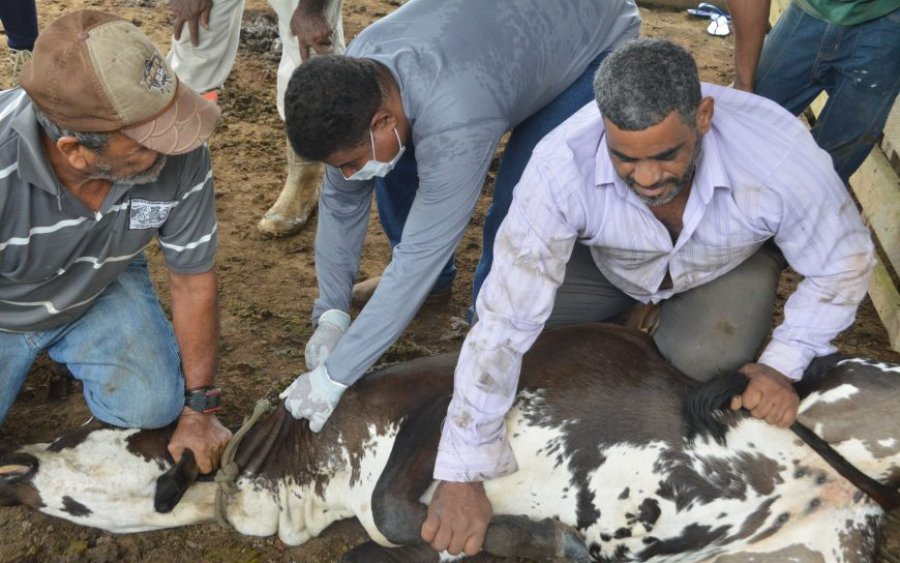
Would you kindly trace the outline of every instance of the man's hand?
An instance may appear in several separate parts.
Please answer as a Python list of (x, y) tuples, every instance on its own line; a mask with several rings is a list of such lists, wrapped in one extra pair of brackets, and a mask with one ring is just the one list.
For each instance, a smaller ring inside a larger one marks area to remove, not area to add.
[(481, 482), (462, 483), (443, 481), (439, 483), (428, 509), (428, 515), (421, 529), (421, 538), (439, 552), (446, 551), (452, 555), (457, 555), (462, 551), (468, 556), (473, 556), (481, 550), (484, 541), (486, 529), (492, 517), (492, 508)]
[(799, 404), (799, 398), (790, 379), (776, 370), (763, 364), (748, 363), (738, 371), (749, 379), (749, 383), (743, 394), (733, 398), (731, 404), (733, 410), (744, 408), (750, 411), (755, 418), (763, 419), (770, 424), (786, 428), (794, 422), (797, 416)]
[(184, 407), (175, 431), (167, 448), (176, 462), (180, 459), (183, 450), (189, 448), (194, 454), (200, 473), (210, 473), (218, 467), (222, 453), (225, 447), (232, 437), (232, 433), (220, 423), (214, 415), (200, 413), (188, 407)]
[(173, 33), (175, 40), (180, 40), (182, 34), (183, 26), (187, 23), (190, 35), (191, 43), (195, 48), (199, 43), (199, 27), (209, 30), (209, 20), (210, 12), (213, 3), (212, 0), (170, 0), (170, 4), (174, 17), (174, 28)]
[(285, 400), (285, 406), (295, 419), (306, 418), (310, 420), (310, 429), (314, 432), (319, 432), (335, 408), (347, 386), (331, 380), (323, 363), (315, 369), (299, 376), (278, 396)]
[(333, 32), (322, 10), (306, 10), (301, 2), (292, 14), (290, 25), (291, 31), (298, 39), (302, 61), (309, 60), (311, 47), (317, 54), (327, 54), (333, 52), (333, 45), (332, 40)]
[(305, 358), (307, 369), (313, 370), (322, 365), (328, 355), (336, 346), (348, 328), (351, 320), (349, 314), (337, 309), (331, 309), (322, 314), (318, 321), (318, 326), (309, 340), (305, 348)]

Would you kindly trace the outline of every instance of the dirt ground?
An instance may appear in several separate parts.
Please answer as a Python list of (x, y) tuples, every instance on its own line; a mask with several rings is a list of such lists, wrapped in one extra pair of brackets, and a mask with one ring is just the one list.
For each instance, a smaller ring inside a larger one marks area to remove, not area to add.
[[(313, 259), (314, 221), (297, 236), (281, 239), (266, 239), (256, 230), (256, 223), (281, 189), (285, 159), (282, 127), (274, 102), (278, 46), (273, 14), (264, 0), (248, 0), (244, 17), (245, 32), (235, 67), (219, 96), (225, 122), (211, 140), (220, 229), (219, 263), (222, 327), (219, 384), (225, 389), (223, 421), (235, 429), (258, 398), (280, 391), (303, 369), (302, 349), (310, 333), (309, 317), (316, 289)], [(224, 561), (233, 562), (298, 561), (314, 563), (337, 561), (341, 552), (365, 539), (361, 527), (351, 520), (339, 523), (301, 547), (287, 547), (275, 538), (246, 538), (212, 524), (186, 529), (119, 536), (66, 523), (20, 508), (0, 508), (0, 561)], [(460, 345), (467, 327), (463, 319), (468, 305), (471, 276), (480, 253), (480, 227), (490, 196), (484, 196), (457, 253), (460, 274), (451, 304), (426, 308), (380, 362), (384, 363), (453, 350)], [(58, 397), (45, 359), (36, 365), (0, 434), (0, 452), (22, 443), (49, 440), (83, 422), (89, 415), (76, 385), (68, 396)], [(733, 39), (709, 37), (704, 31), (706, 23), (679, 12), (642, 9), (644, 35), (667, 37), (689, 48), (697, 58), (701, 76), (705, 80), (726, 85), (731, 80)], [(168, 48), (172, 20), (165, 0), (38, 0), (41, 28), (68, 9), (90, 7), (118, 13), (141, 27), (164, 50)], [(900, 355), (890, 351), (884, 329), (868, 300), (862, 305), (857, 322), (836, 341), (843, 352), (900, 362)], [(364, 27), (399, 6), (399, 0), (344, 0), (344, 20), (348, 41)], [(378, 275), (389, 260), (389, 247), (373, 212), (359, 279)], [(10, 87), (5, 41), (0, 41), (0, 87)], [(150, 250), (157, 283), (166, 279), (157, 250)], [(787, 272), (780, 290), (781, 297), (790, 293), (797, 276)], [(169, 303), (165, 283), (158, 283), (163, 304)], [(487, 195), (494, 175), (489, 173)]]

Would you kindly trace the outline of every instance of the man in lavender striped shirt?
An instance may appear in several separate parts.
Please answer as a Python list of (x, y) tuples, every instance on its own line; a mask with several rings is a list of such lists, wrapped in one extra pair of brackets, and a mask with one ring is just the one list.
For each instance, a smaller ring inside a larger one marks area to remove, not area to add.
[[(612, 53), (603, 64), (594, 82), (597, 104), (588, 104), (538, 143), (515, 191), (513, 202), (496, 238), (493, 268), (477, 301), (477, 320), (463, 346), (455, 376), (455, 390), (444, 425), (434, 475), (440, 482), (421, 533), (438, 551), (477, 553), (492, 511), (481, 482), (514, 472), (518, 466), (505, 436), (504, 417), (514, 400), (522, 357), (545, 326), (612, 319), (636, 302), (660, 304), (660, 323), (653, 337), (664, 356), (689, 376), (703, 380), (723, 371), (739, 370), (750, 380), (746, 392), (731, 403), (774, 425), (787, 426), (795, 419), (799, 400), (792, 386), (814, 357), (835, 351), (830, 340), (852, 323), (874, 267), (871, 237), (828, 157), (798, 120), (769, 100), (741, 91), (700, 83), (690, 53), (666, 40), (640, 39)], [(771, 326), (775, 292), (784, 261), (805, 278), (784, 305), (784, 319), (758, 358), (756, 353)]]

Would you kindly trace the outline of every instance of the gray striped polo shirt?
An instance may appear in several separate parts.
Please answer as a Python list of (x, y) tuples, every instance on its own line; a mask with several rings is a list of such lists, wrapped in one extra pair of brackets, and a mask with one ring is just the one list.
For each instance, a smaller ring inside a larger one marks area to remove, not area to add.
[(156, 236), (167, 265), (174, 272), (191, 274), (209, 271), (213, 267), (217, 238), (213, 185), (208, 149), (204, 146), (184, 155), (170, 156), (157, 181), (144, 185), (113, 184), (99, 211), (92, 211), (61, 186), (42, 148), (39, 125), (35, 117), (30, 100), (23, 90), (17, 89), (0, 92), (0, 331), (43, 331), (75, 320)]

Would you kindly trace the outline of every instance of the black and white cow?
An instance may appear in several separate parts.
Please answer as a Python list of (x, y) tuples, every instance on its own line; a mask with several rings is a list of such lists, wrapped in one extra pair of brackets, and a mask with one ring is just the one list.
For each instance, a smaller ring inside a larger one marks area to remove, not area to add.
[[(713, 561), (724, 563), (759, 561), (872, 561), (882, 511), (787, 430), (776, 428), (740, 413), (718, 412), (711, 420), (724, 432), (725, 446), (703, 430), (695, 436), (683, 407), (699, 387), (667, 365), (644, 334), (604, 325), (587, 325), (546, 332), (525, 358), (517, 402), (507, 418), (507, 432), (520, 467), (516, 473), (484, 484), (497, 515), (485, 547), (497, 553), (532, 557), (562, 555), (581, 561)], [(321, 434), (310, 433), (306, 421), (295, 421), (281, 408), (261, 419), (240, 445), (236, 459), (242, 471), (227, 502), (227, 519), (241, 533), (262, 536), (277, 534), (286, 544), (299, 545), (336, 520), (357, 517), (374, 541), (348, 554), (347, 560), (437, 561), (439, 556), (423, 545), (384, 549), (379, 546), (415, 544), (433, 486), (431, 475), (441, 425), (450, 396), (455, 356), (446, 355), (417, 359), (371, 374), (350, 388)], [(165, 449), (168, 432), (113, 429), (91, 424), (54, 442), (24, 447), (0, 461), (0, 503), (23, 503), (67, 520), (116, 532), (133, 532), (193, 524), (213, 520), (216, 482), (196, 482), (169, 514), (153, 510), (157, 478), (172, 466)], [(900, 480), (900, 366), (859, 359), (830, 359), (819, 360), (805, 379), (799, 419), (868, 475), (895, 488)]]

